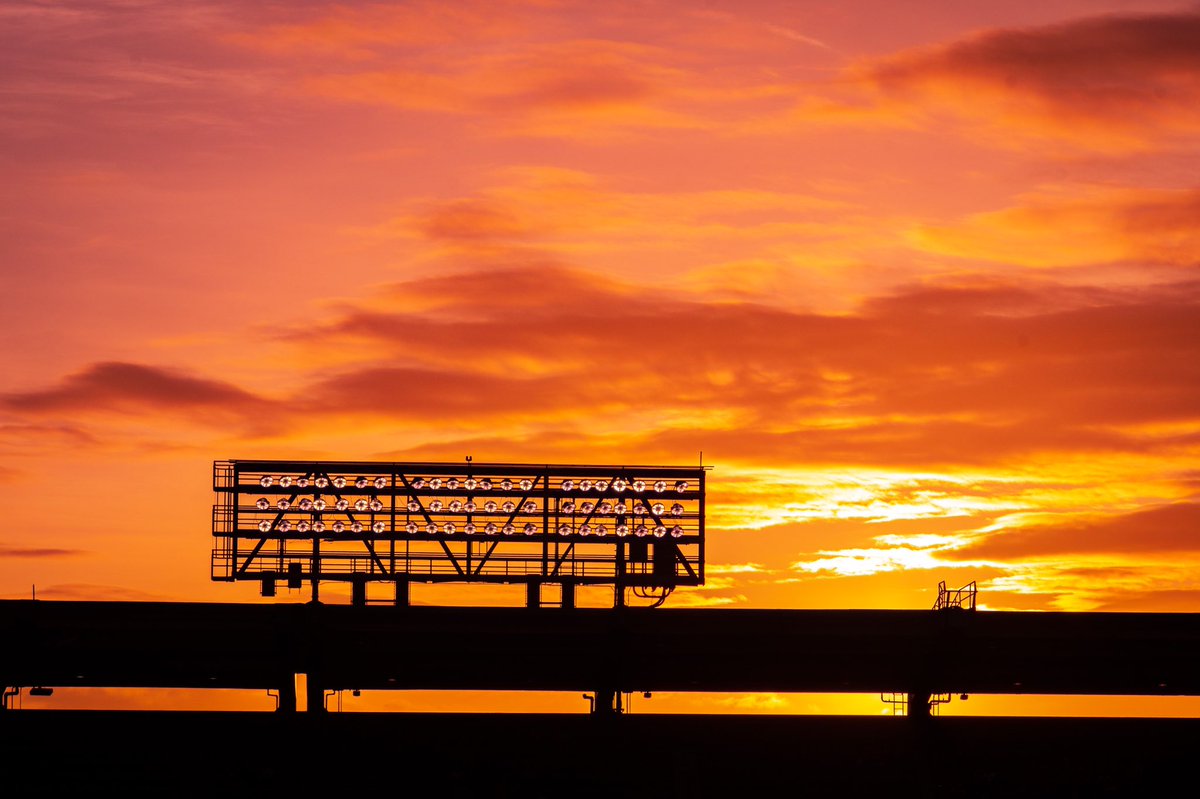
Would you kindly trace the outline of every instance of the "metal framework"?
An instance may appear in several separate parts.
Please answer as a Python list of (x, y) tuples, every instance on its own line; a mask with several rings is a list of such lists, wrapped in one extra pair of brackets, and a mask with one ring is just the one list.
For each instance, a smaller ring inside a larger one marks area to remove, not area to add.
[(408, 582), (462, 582), (562, 584), (564, 597), (578, 585), (612, 585), (621, 605), (625, 589), (660, 600), (677, 586), (704, 583), (704, 467), (581, 465), (482, 464), (466, 463), (416, 463), (236, 460), (214, 462), (212, 579), (218, 581), (261, 580), (264, 594), (272, 595), (277, 580), (295, 589), (310, 581), (316, 599), (320, 581), (349, 581), (356, 587), (355, 601), (365, 601), (365, 583), (372, 581), (396, 582), (398, 602), (406, 602)]

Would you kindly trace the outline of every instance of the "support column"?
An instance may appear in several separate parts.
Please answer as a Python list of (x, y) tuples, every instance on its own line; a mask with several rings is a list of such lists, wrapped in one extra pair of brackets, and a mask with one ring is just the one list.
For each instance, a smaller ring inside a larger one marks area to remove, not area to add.
[(526, 606), (530, 608), (536, 608), (540, 607), (540, 603), (541, 585), (540, 581), (532, 580), (526, 584)]

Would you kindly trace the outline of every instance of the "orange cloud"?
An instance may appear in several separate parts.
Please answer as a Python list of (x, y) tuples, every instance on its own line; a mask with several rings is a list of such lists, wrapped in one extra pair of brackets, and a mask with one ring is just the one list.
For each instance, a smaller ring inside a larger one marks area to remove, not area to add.
[(988, 30), (941, 45), (914, 49), (856, 65), (851, 74), (877, 90), (883, 98), (923, 115), (949, 113), (974, 124), (996, 144), (1011, 135), (1057, 140), (1102, 151), (1138, 149), (1182, 140), (1200, 131), (1200, 12), (1182, 11), (1152, 15), (1108, 15), (1075, 20), (1043, 27)]
[(1200, 235), (1194, 221), (1200, 217), (1200, 190), (1080, 189), (1071, 195), (1043, 194), (1027, 198), (1024, 204), (1012, 208), (973, 215), (957, 224), (923, 226), (912, 232), (912, 240), (922, 250), (954, 256), (1030, 267), (1055, 267), (1111, 263), (1156, 264), (1188, 266), (1200, 263)]

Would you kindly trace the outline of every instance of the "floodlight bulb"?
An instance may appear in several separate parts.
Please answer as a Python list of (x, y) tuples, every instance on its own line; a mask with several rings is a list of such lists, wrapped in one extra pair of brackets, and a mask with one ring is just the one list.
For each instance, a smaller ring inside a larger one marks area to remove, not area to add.
[(478, 483), (474, 478), (467, 478), (464, 483), (464, 487), (469, 491), (473, 491), (476, 490)]
[(653, 484), (654, 492), (661, 493), (666, 490), (667, 485), (665, 481), (659, 480)]
[(532, 501), (529, 501), (524, 504), (523, 508), (523, 512), (529, 514), (536, 513), (538, 509), (536, 503)]
[(456, 530), (454, 523), (450, 522), (446, 522), (443, 526), (443, 532), (449, 535), (453, 535)]
[(374, 479), (373, 485), (377, 489), (383, 489), (387, 486), (388, 480), (384, 476), (380, 476)]
[(447, 489), (452, 490), (457, 490), (459, 487), (459, 479), (451, 477), (446, 482)]
[(314, 503), (311, 499), (305, 498), (299, 502), (299, 508), (303, 511), (311, 511)]
[(600, 492), (603, 492), (607, 490), (609, 486), (608, 482), (604, 480), (600, 480), (595, 483), (595, 489)]
[(318, 499), (314, 501), (313, 506), (316, 511), (323, 511), (327, 506), (326, 501), (322, 499)]
[(498, 530), (497, 524), (490, 522), (485, 525), (484, 531), (488, 535), (495, 535)]
[(412, 521), (406, 522), (405, 529), (406, 533), (413, 534), (417, 533), (418, 529), (418, 525)]
[(425, 489), (427, 483), (424, 477), (417, 477), (412, 483), (412, 487), (417, 490)]
[(429, 506), (430, 510), (434, 512), (438, 512), (442, 510), (443, 504), (441, 500), (434, 499), (430, 502)]
[(268, 510), (270, 503), (266, 498), (259, 498), (255, 503), (256, 508), (260, 510)]
[(604, 515), (608, 515), (612, 513), (613, 507), (611, 503), (607, 502), (602, 502), (604, 503), (600, 503), (598, 510), (600, 514)]
[(273, 482), (273, 478), (270, 476), (264, 476), (260, 478), (259, 482), (262, 487), (266, 488), (271, 486)]
[(675, 486), (675, 490), (680, 493), (685, 493), (688, 489), (689, 485), (687, 481), (681, 481), (676, 482)]
[(264, 533), (269, 532), (271, 528), (271, 523), (265, 520), (258, 523), (258, 527), (259, 531)]
[(429, 483), (429, 487), (433, 490), (439, 490), (442, 485), (442, 480), (439, 478), (432, 478)]
[(367, 510), (368, 504), (367, 500), (363, 499), (358, 499), (354, 505), (356, 511), (363, 512)]
[(345, 476), (338, 476), (332, 479), (333, 487), (340, 489), (345, 487), (347, 483)]
[(562, 504), (560, 508), (560, 512), (564, 514), (573, 514), (575, 510), (575, 506), (573, 502), (568, 501)]
[(291, 504), (289, 500), (285, 498), (280, 498), (277, 503), (278, 510), (286, 510), (290, 509)]
[(493, 486), (492, 482), (488, 479), (484, 479), (479, 482), (479, 490), (484, 491), (488, 491), (492, 490)]
[(418, 512), (420, 509), (420, 505), (418, 501), (414, 499), (408, 500), (407, 507), (408, 511), (413, 512)]
[(296, 480), (296, 484), (297, 488), (304, 489), (308, 488), (309, 482), (308, 478), (304, 477), (301, 477)]
[(622, 525), (616, 525), (614, 529), (617, 536), (620, 537), (625, 537), (629, 535), (630, 529), (628, 525), (620, 524)]
[(369, 506), (370, 510), (374, 512), (378, 512), (382, 511), (383, 507), (383, 502), (376, 498), (370, 501)]
[(681, 538), (684, 534), (684, 528), (679, 525), (675, 525), (671, 530), (671, 535), (675, 538)]
[(597, 524), (594, 529), (595, 533), (598, 537), (605, 537), (607, 534), (607, 527), (603, 524)]
[(643, 537), (647, 535), (648, 531), (645, 525), (638, 525), (634, 531), (635, 535), (639, 537)]
[(571, 526), (567, 524), (563, 524), (558, 527), (558, 533), (565, 536), (570, 535), (572, 531)]
[(627, 488), (628, 484), (626, 480), (622, 478), (618, 478), (613, 481), (612, 485), (613, 489), (619, 492), (623, 492)]
[(289, 476), (282, 476), (279, 480), (279, 486), (286, 488), (292, 486), (293, 479)]
[(580, 505), (580, 512), (586, 514), (590, 514), (593, 510), (595, 506), (594, 503), (589, 502), (585, 502)]
[(527, 479), (522, 479), (519, 484), (522, 491), (528, 491), (532, 488), (533, 484), (531, 480)]
[(359, 521), (355, 520), (351, 525), (351, 530), (356, 533), (361, 533), (363, 530), (363, 524)]
[(332, 528), (333, 533), (342, 533), (345, 529), (345, 523), (339, 520), (333, 523)]
[(672, 516), (678, 517), (683, 515), (685, 508), (679, 503), (674, 503), (671, 507), (670, 512)]
[(585, 480), (580, 481), (579, 487), (581, 491), (588, 491), (592, 490), (594, 483), (590, 480)]
[(383, 521), (375, 521), (372, 525), (372, 529), (374, 533), (379, 534), (384, 533), (386, 526)]
[(475, 513), (477, 510), (477, 506), (475, 502), (468, 500), (463, 506), (463, 510), (467, 513)]
[(450, 511), (456, 513), (462, 511), (463, 503), (459, 500), (455, 499), (450, 502), (448, 507)]
[(661, 515), (664, 513), (665, 509), (664, 505), (661, 503), (654, 503), (651, 508), (653, 515)]
[(429, 523), (426, 527), (426, 532), (429, 534), (437, 534), (437, 525), (433, 523)]
[(325, 524), (321, 521), (317, 520), (312, 523), (312, 528), (313, 532), (318, 533), (323, 533), (325, 530)]
[(513, 484), (510, 479), (504, 478), (500, 483), (501, 490), (506, 491), (511, 491)]
[(335, 506), (336, 511), (344, 511), (348, 509), (349, 505), (349, 501), (343, 498), (336, 501)]
[(564, 491), (570, 491), (574, 490), (575, 485), (573, 480), (569, 479), (566, 479), (561, 482), (561, 489)]
[(584, 524), (579, 527), (579, 535), (584, 536), (588, 536), (592, 534), (592, 529), (590, 525)]
[(489, 500), (484, 504), (484, 510), (489, 513), (495, 513), (498, 507), (496, 502)]
[(658, 525), (654, 529), (654, 533), (655, 537), (661, 538), (665, 536), (667, 532), (666, 526)]
[(291, 528), (291, 523), (286, 520), (281, 520), (276, 528), (281, 532), (289, 532)]
[(619, 515), (624, 515), (628, 513), (628, 509), (626, 504), (623, 502), (619, 502), (615, 507), (615, 513)]
[(635, 492), (643, 492), (646, 487), (645, 481), (639, 479), (633, 482), (632, 486)]
[(475, 534), (476, 530), (476, 525), (472, 523), (468, 522), (464, 527), (464, 533), (470, 535)]
[(644, 506), (639, 504), (635, 504), (633, 510), (634, 515), (644, 515), (646, 511)]
[(301, 533), (307, 533), (311, 529), (311, 525), (309, 521), (304, 520), (297, 523), (297, 531)]
[[(524, 527), (524, 532), (526, 536), (533, 535), (537, 532), (537, 527), (532, 523), (527, 523)], [(513, 525), (506, 525), (506, 535), (507, 533), (507, 528)]]
[(365, 489), (368, 484), (367, 478), (361, 476), (355, 479), (354, 487), (358, 489)]
[(315, 483), (316, 487), (321, 488), (328, 487), (329, 483), (329, 478), (322, 476), (315, 479)]
[(516, 507), (514, 503), (510, 501), (505, 501), (502, 506), (502, 510), (506, 513), (512, 513)]

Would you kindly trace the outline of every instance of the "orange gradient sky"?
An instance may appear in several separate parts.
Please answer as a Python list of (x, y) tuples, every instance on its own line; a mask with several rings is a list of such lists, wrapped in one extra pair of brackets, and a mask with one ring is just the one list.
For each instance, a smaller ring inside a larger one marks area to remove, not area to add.
[[(215, 458), (288, 458), (683, 464), (710, 463), (708, 585), (674, 595), (671, 606), (927, 608), (939, 583), (979, 582), (981, 607), (995, 609), (1200, 611), (1200, 8), (1193, 3), (1085, 0), (978, 2), (477, 2), (438, 3), (10, 2), (0, 5), (0, 135), (4, 369), (0, 375), (0, 596), (53, 598), (259, 601), (255, 585), (209, 582), (211, 463)], [(473, 587), (453, 601), (520, 602), (520, 595)]]

